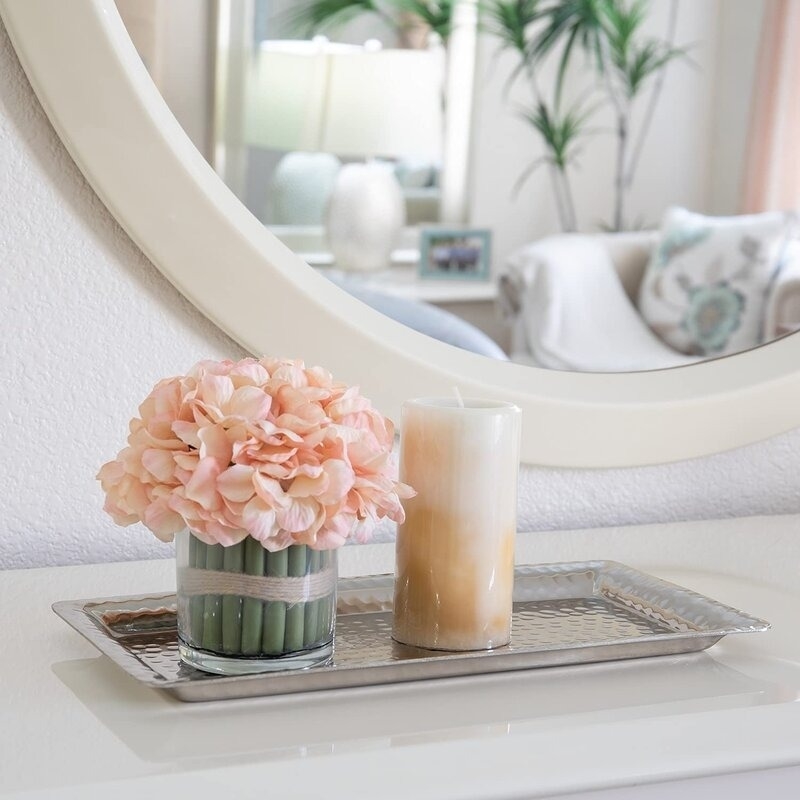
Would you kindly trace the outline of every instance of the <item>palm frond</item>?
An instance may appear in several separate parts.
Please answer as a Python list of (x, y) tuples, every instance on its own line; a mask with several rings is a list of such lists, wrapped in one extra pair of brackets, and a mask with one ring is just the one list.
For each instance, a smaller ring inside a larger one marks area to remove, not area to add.
[(634, 0), (630, 3), (618, 2), (609, 3), (604, 16), (604, 32), (608, 47), (609, 60), (623, 91), (628, 99), (635, 97), (649, 78), (656, 75), (671, 61), (687, 54), (686, 48), (677, 48), (662, 40), (652, 39), (641, 40), (640, 34), (649, 9), (648, 0)]
[(652, 39), (640, 46), (633, 46), (627, 60), (620, 69), (623, 86), (628, 97), (633, 98), (639, 93), (649, 78), (653, 77), (670, 62), (687, 54), (685, 48), (670, 47)]
[(563, 92), (563, 87), (565, 78), (572, 54), (573, 48), (580, 34), (579, 28), (575, 27), (571, 30), (563, 49), (560, 58), (555, 87), (555, 101), (557, 106), (560, 105)]
[(635, 0), (631, 4), (627, 5), (621, 2), (608, 3), (603, 13), (603, 26), (609, 47), (609, 54), (613, 65), (620, 69), (627, 63), (636, 36), (645, 20), (648, 9), (648, 0)]
[(579, 41), (586, 52), (592, 54), (599, 54), (600, 42), (606, 17), (619, 0), (561, 0), (547, 7), (543, 15), (545, 24), (532, 43), (532, 55), (539, 60), (552, 52), (562, 39)]
[(620, 0), (559, 0), (541, 11), (540, 16), (543, 23), (529, 44), (530, 57), (535, 62), (541, 61), (561, 46), (555, 85), (555, 103), (557, 108), (561, 103), (566, 75), (578, 45), (593, 60), (598, 73), (604, 70), (604, 40), (607, 36), (607, 17), (614, 12)]
[(520, 114), (541, 136), (553, 164), (561, 171), (565, 171), (577, 154), (576, 145), (579, 139), (587, 133), (585, 124), (595, 111), (595, 107), (586, 108), (577, 103), (562, 113), (557, 109), (551, 110), (545, 102), (539, 102), (533, 107), (520, 109)]
[(485, 5), (485, 28), (500, 40), (501, 49), (508, 49), (516, 51), (522, 56), (523, 60), (527, 60), (529, 52), (529, 45), (528, 34), (530, 26), (542, 16), (541, 0), (494, 0)]

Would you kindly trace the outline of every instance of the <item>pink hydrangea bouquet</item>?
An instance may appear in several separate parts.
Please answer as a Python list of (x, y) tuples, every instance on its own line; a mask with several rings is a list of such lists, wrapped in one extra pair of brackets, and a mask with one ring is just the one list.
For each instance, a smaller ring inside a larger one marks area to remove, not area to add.
[(415, 492), (398, 481), (392, 454), (394, 427), (356, 388), (335, 381), (324, 368), (306, 368), (302, 361), (248, 358), (241, 361), (200, 362), (185, 375), (160, 381), (142, 404), (131, 423), (127, 446), (97, 474), (106, 495), (105, 509), (120, 526), (142, 521), (158, 538), (168, 542), (178, 533), (176, 560), (178, 571), (178, 631), (181, 657), (189, 664), (208, 671), (229, 674), (310, 666), (330, 658), (335, 620), (336, 549), (349, 540), (366, 542), (380, 518), (403, 522), (402, 500)]
[(391, 452), (395, 428), (353, 387), (334, 381), (330, 373), (318, 367), (306, 368), (302, 361), (248, 358), (240, 361), (200, 362), (185, 375), (160, 381), (139, 408), (140, 417), (131, 420), (127, 447), (101, 468), (98, 477), (106, 494), (105, 509), (120, 526), (142, 521), (160, 540), (171, 541), (175, 533), (187, 526), (205, 544), (235, 545), (250, 534), (271, 552), (295, 544), (305, 544), (316, 549), (335, 549), (350, 539), (367, 542), (379, 518), (403, 522), (401, 499), (412, 495), (410, 488), (396, 481), (396, 468)]

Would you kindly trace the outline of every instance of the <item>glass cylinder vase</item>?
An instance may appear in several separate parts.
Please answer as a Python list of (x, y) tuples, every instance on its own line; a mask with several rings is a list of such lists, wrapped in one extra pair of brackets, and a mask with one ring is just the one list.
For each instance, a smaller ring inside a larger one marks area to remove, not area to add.
[(270, 552), (250, 536), (235, 546), (207, 545), (187, 530), (176, 536), (177, 612), (180, 655), (183, 661), (203, 671), (231, 675), (311, 667), (328, 661), (332, 655), (336, 605), (337, 559), (335, 550), (314, 550), (304, 545), (294, 545), (277, 552)]

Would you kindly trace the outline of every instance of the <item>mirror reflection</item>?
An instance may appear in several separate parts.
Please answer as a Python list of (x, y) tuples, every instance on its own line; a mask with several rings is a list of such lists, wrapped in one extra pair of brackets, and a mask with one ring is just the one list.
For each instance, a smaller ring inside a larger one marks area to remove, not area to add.
[(176, 117), (200, 150), (250, 211), (314, 268), (369, 305), (429, 335), (484, 355), (552, 369), (614, 372), (672, 367), (739, 352), (800, 329), (800, 247), (794, 210), (800, 203), (800, 170), (791, 146), (800, 132), (793, 94), (800, 75), (800, 59), (789, 37), (800, 22), (800, 3), (645, 0), (436, 2), (427, 0), (116, 0), (140, 56)]

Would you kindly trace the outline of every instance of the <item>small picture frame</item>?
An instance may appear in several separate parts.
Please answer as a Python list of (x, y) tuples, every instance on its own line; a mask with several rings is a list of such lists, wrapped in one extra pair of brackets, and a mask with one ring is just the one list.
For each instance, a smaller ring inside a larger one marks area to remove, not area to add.
[(421, 278), (432, 279), (450, 279), (488, 281), (490, 276), (491, 232), (487, 229), (465, 229), (423, 228), (420, 232), (420, 251), (419, 274)]

